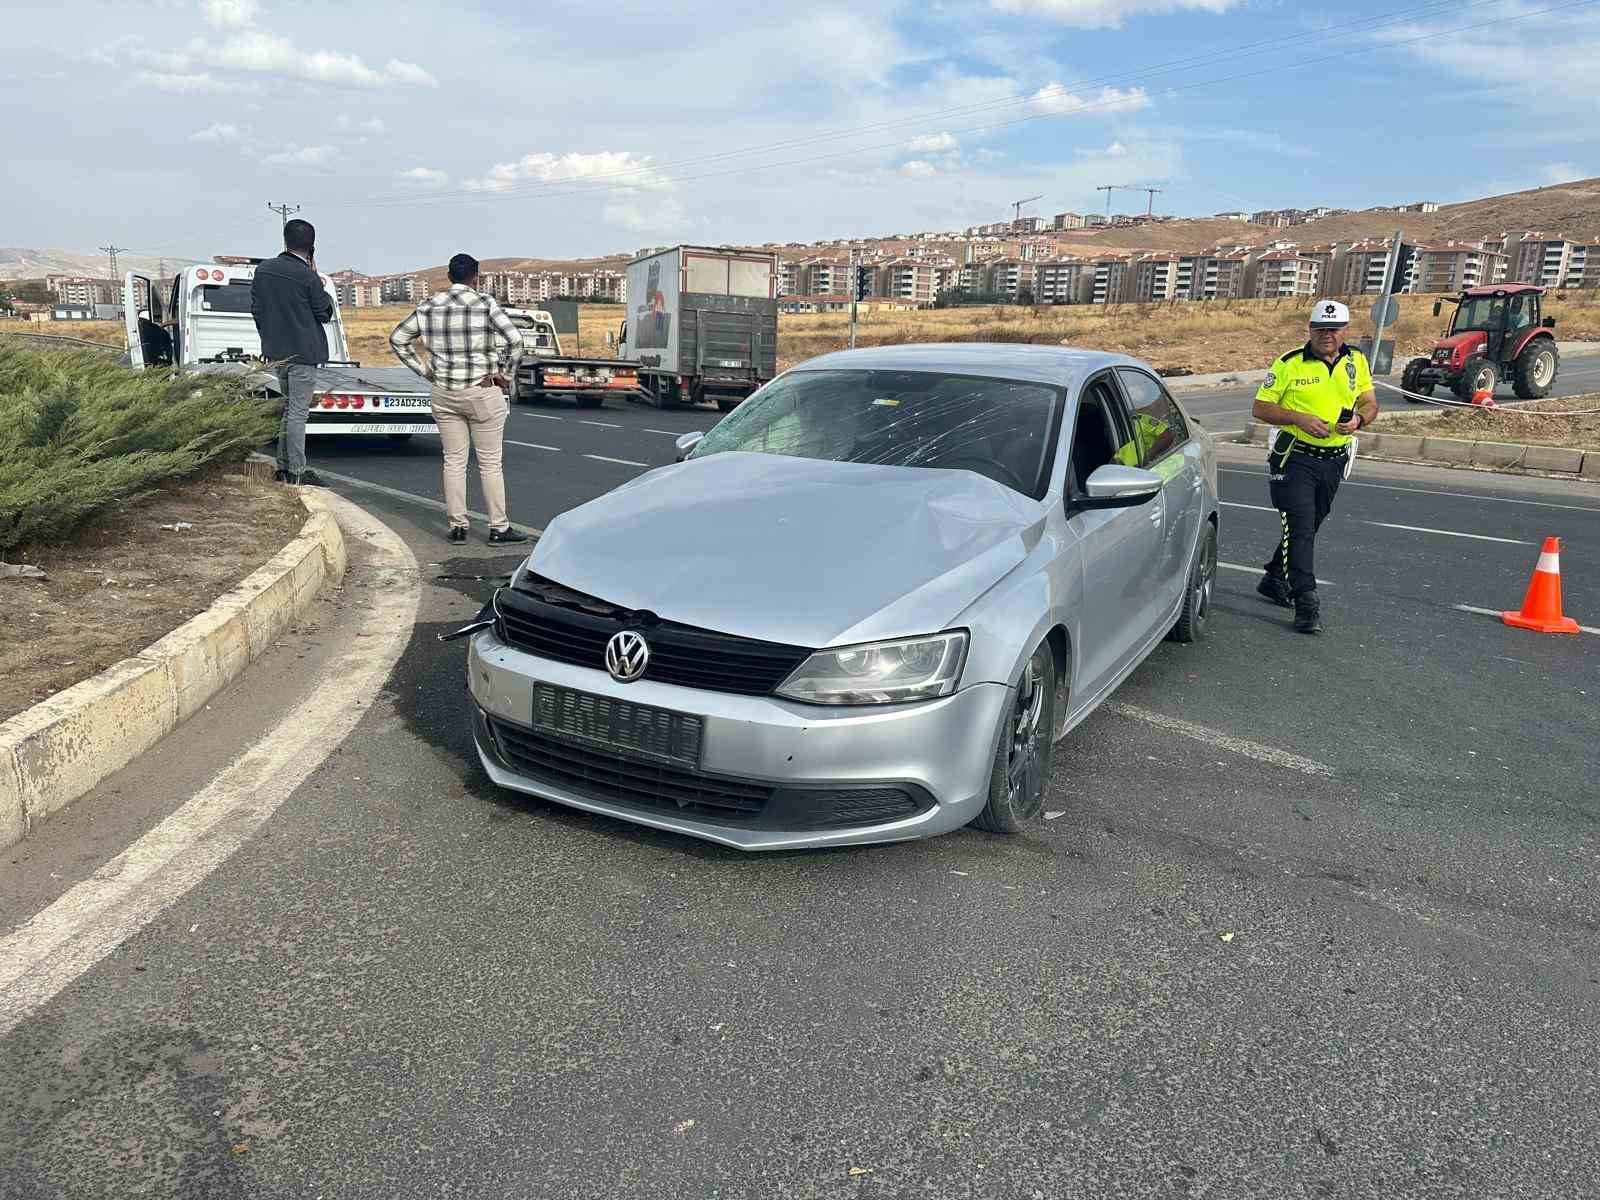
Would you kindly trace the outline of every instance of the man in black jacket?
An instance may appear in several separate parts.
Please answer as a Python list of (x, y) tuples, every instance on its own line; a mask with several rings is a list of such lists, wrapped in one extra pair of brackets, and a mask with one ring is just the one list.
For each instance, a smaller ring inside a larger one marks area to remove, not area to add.
[(315, 228), (307, 221), (294, 218), (283, 225), (285, 251), (276, 258), (259, 263), (253, 276), (251, 308), (260, 338), (263, 358), (276, 363), (284, 405), (276, 451), (278, 480), (296, 484), (321, 483), (306, 467), (305, 433), (316, 367), (328, 360), (327, 339), (323, 326), (332, 320), (335, 310), (314, 263)]

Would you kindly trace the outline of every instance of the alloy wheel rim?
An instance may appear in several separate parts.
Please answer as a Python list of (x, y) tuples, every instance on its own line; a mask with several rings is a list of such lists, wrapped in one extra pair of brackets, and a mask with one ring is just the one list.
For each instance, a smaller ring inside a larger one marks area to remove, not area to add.
[(1036, 654), (1029, 662), (1020, 682), (1009, 728), (1010, 742), (1007, 773), (1008, 792), (1013, 812), (1025, 813), (1032, 807), (1035, 795), (1042, 795), (1039, 738), (1039, 728), (1045, 700), (1039, 659)]
[(1205, 552), (1202, 556), (1200, 572), (1195, 584), (1194, 593), (1194, 608), (1196, 615), (1203, 620), (1208, 614), (1213, 589), (1216, 567), (1216, 548), (1214, 536), (1208, 532)]

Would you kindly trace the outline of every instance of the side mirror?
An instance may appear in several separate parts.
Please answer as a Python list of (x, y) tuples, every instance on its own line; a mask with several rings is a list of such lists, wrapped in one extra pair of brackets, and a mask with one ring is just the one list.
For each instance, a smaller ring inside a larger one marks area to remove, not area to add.
[(683, 462), (694, 448), (702, 439), (705, 434), (701, 431), (691, 431), (678, 437), (675, 443), (678, 452), (676, 462)]
[(1545, 317), (1541, 323), (1541, 327), (1552, 329), (1556, 327), (1556, 318), (1552, 317)]
[(1433, 305), (1432, 311), (1434, 316), (1437, 317), (1441, 315), (1442, 307), (1442, 301), (1436, 300)]
[(1072, 497), (1069, 507), (1074, 511), (1134, 507), (1146, 503), (1159, 494), (1163, 483), (1162, 477), (1149, 470), (1108, 463), (1094, 470), (1085, 482), (1085, 496)]

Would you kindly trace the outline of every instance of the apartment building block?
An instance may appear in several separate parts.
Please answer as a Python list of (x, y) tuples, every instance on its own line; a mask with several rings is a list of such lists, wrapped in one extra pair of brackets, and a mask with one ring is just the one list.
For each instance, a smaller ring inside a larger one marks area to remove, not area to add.
[[(1375, 241), (1370, 240), (1352, 244), (1344, 254), (1344, 267), (1339, 294), (1375, 294), (1381, 292), (1388, 272), (1392, 243), (1387, 240)], [(1402, 260), (1415, 248), (1402, 242)], [(1412, 290), (1411, 281), (1402, 281), (1399, 290)], [(1416, 264), (1413, 259), (1411, 273), (1414, 278)]]
[(1170, 253), (1158, 253), (1143, 256), (1135, 261), (1132, 299), (1141, 302), (1163, 301), (1177, 298), (1178, 292), (1177, 284), (1179, 263), (1182, 256)]
[(1093, 296), (1093, 271), (1084, 259), (1070, 255), (1036, 262), (1034, 266), (1034, 295), (1040, 304), (1071, 304), (1088, 302)]
[(1246, 276), (1250, 261), (1248, 253), (1240, 251), (1196, 256), (1193, 266), (1190, 298), (1204, 300), (1243, 298), (1247, 294)]
[(1566, 276), (1576, 244), (1564, 238), (1539, 232), (1530, 232), (1520, 235), (1514, 251), (1507, 245), (1507, 252), (1511, 259), (1510, 278), (1515, 281), (1535, 284), (1548, 287), (1558, 287)]
[(1092, 287), (1089, 302), (1096, 304), (1112, 304), (1129, 302), (1135, 273), (1132, 254), (1115, 254), (1097, 257), (1092, 264)]
[(1263, 255), (1256, 261), (1253, 294), (1258, 298), (1313, 298), (1320, 294), (1321, 274), (1322, 266), (1319, 260), (1302, 256), (1291, 250), (1278, 250)]
[(796, 291), (808, 295), (849, 294), (853, 289), (848, 260), (829, 258), (814, 258), (805, 260), (800, 265), (800, 283)]
[(56, 304), (82, 306), (92, 309), (97, 305), (120, 305), (122, 300), (122, 286), (119, 281), (90, 277), (53, 274), (46, 276), (45, 286)]
[(1085, 219), (1081, 214), (1070, 212), (1055, 214), (1051, 222), (1051, 227), (1056, 230), (1070, 230), (1083, 228)]
[(1563, 280), (1562, 286), (1568, 288), (1600, 288), (1600, 244), (1579, 244), (1574, 246), (1569, 258), (1567, 272)]
[(794, 295), (801, 290), (800, 279), (800, 263), (796, 260), (779, 258), (776, 281), (777, 295), (782, 296)]
[(1508, 272), (1508, 258), (1503, 252), (1484, 249), (1480, 243), (1446, 242), (1418, 246), (1413, 273), (1412, 290), (1425, 293), (1454, 292), (1465, 288), (1504, 282)]
[(986, 272), (985, 291), (991, 295), (1015, 301), (1024, 293), (1032, 293), (1034, 281), (1033, 264), (1013, 256), (996, 260), (989, 264)]
[(878, 283), (876, 294), (888, 300), (921, 305), (931, 304), (937, 295), (935, 267), (930, 263), (909, 258), (902, 258), (885, 263), (877, 269)]

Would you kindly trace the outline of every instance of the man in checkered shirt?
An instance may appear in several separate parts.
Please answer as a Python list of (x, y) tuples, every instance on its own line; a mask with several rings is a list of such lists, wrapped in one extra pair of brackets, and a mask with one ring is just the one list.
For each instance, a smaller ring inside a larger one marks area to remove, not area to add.
[[(466, 472), (469, 450), (476, 454), (489, 525), (488, 541), (493, 544), (527, 542), (528, 535), (511, 527), (507, 517), (502, 462), (503, 433), (510, 406), (499, 366), (500, 352), (509, 350), (513, 372), (523, 347), (519, 331), (492, 297), (478, 293), (479, 262), (468, 254), (456, 254), (448, 264), (450, 288), (423, 301), (390, 335), (390, 345), (402, 363), (432, 383), (432, 409), (443, 447), (443, 483), (451, 543), (467, 541)], [(421, 339), (431, 359), (425, 367), (412, 344)]]

